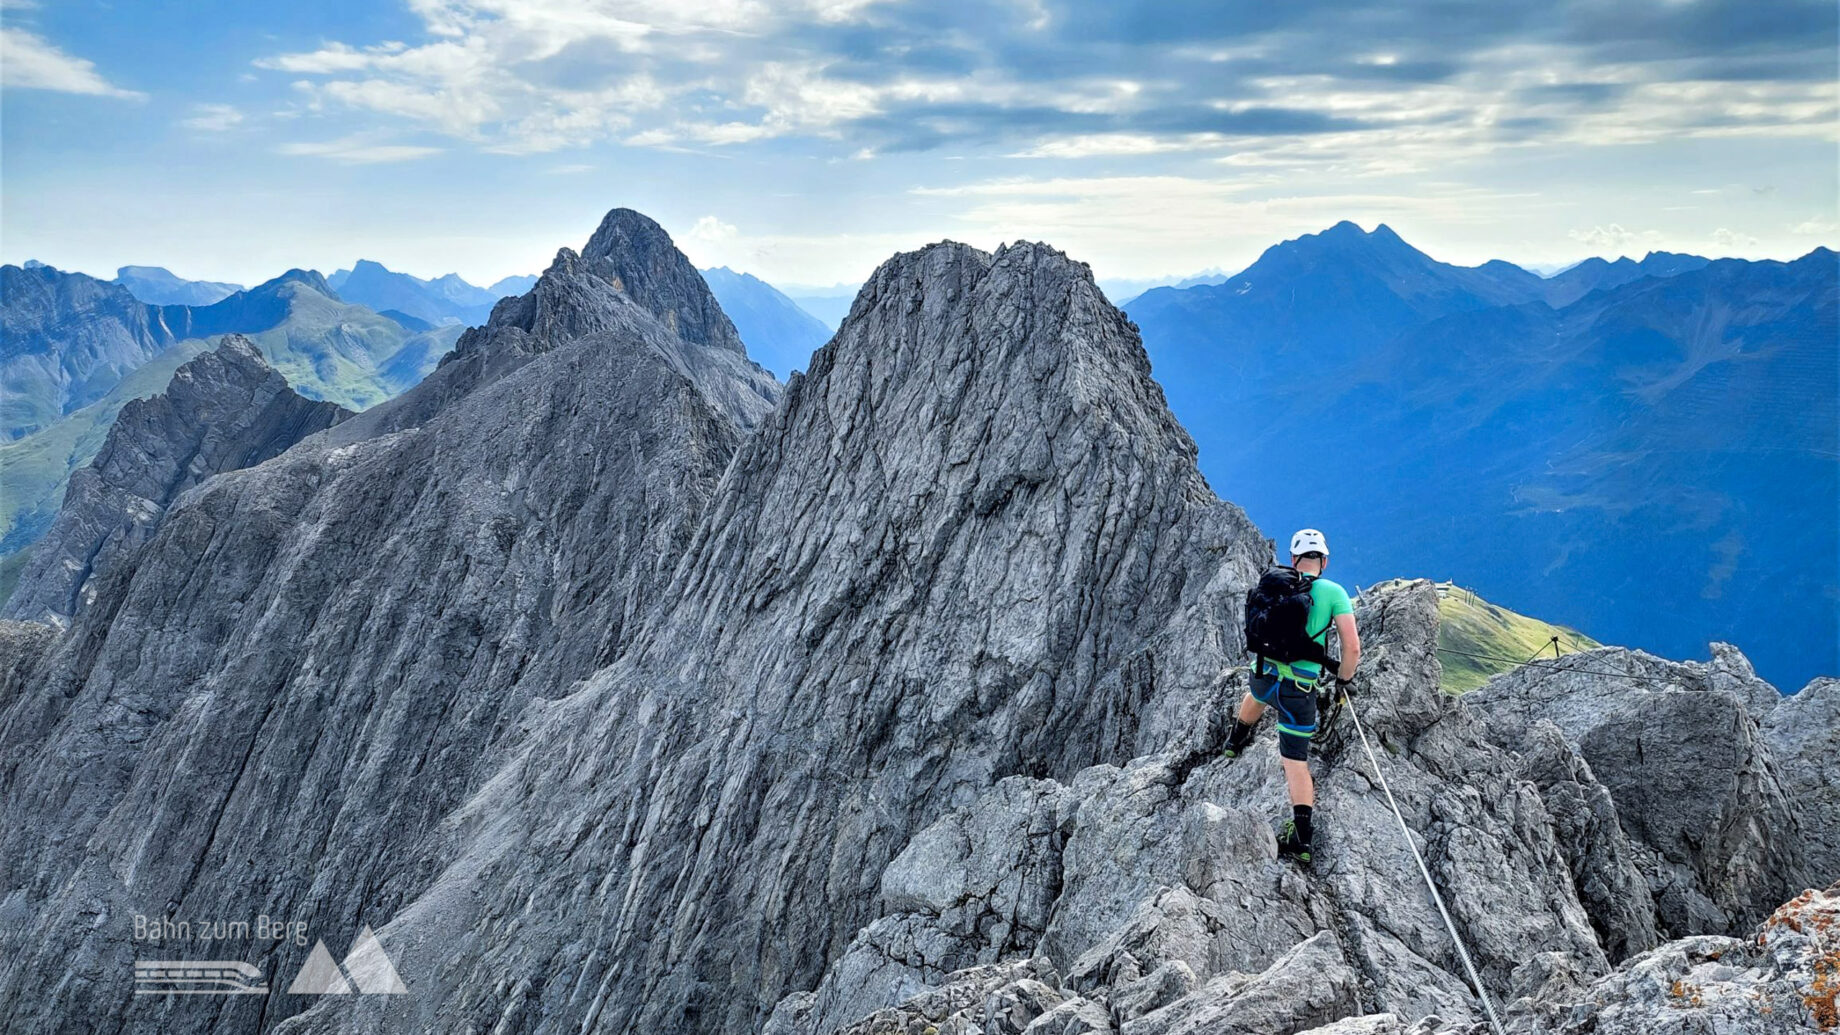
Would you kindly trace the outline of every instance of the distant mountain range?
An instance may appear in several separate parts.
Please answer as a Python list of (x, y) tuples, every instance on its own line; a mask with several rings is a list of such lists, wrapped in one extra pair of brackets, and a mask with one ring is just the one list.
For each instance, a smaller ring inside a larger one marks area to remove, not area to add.
[(329, 286), (348, 301), (367, 306), (380, 313), (392, 312), (405, 314), (429, 325), (460, 324), (471, 326), (483, 324), (492, 306), (500, 296), (469, 284), (456, 274), (450, 274), (431, 280), (424, 280), (405, 273), (395, 272), (372, 260), (360, 260), (350, 269), (341, 269), (327, 278)]
[(829, 288), (793, 287), (783, 289), (785, 294), (797, 305), (829, 328), (834, 332), (848, 314), (860, 287), (839, 284)]
[(165, 268), (156, 266), (124, 266), (119, 268), (115, 282), (126, 288), (140, 301), (162, 305), (186, 305), (199, 306), (210, 305), (244, 289), (243, 285), (220, 282), (186, 280), (177, 276)]
[(1629, 643), (1675, 657), (1702, 654), (1711, 639), (1738, 643), (1768, 679), (1789, 687), (1840, 669), (1836, 462), (1840, 265), (1824, 247), (1794, 262), (1750, 262), (1656, 253), (1639, 262), (1590, 260), (1545, 279), (1504, 261), (1466, 268), (1433, 261), (1383, 225), (1369, 233), (1348, 222), (1271, 248), (1253, 265), (1219, 285), (1151, 290), (1131, 303), (1158, 381), (1201, 449), (1201, 465), (1218, 493), (1243, 504), (1264, 529), (1325, 528), (1335, 549), (1332, 573), (1351, 583), (1407, 574), (1453, 580), (1517, 610), (1567, 624), (1603, 642)]
[(178, 366), (210, 348), (225, 334), (246, 333), (276, 370), (304, 396), (359, 410), (386, 400), (420, 381), (452, 346), (462, 329), (457, 325), (412, 330), (361, 305), (347, 304), (317, 272), (297, 270), (205, 306), (147, 304), (122, 285), (37, 264), (0, 267), (0, 326), (6, 345), (0, 357), (0, 382), (6, 397), (4, 425), (0, 425), (0, 476), (6, 487), (0, 502), (0, 557), (12, 556), (35, 540), (55, 516), (69, 473), (87, 464), (102, 444), (117, 413), (129, 401), (163, 392)]
[(1161, 287), (1184, 288), (1217, 284), (1227, 279), (1228, 272), (1216, 268), (1207, 270), (1189, 276), (1152, 278), (1103, 278), (1098, 281), (1100, 287), (1114, 304), (1122, 308), (1146, 291)]
[(793, 371), (804, 370), (812, 352), (832, 337), (833, 326), (827, 325), (779, 290), (751, 275), (720, 267), (700, 271), (719, 304), (734, 324), (752, 359), (783, 380)]

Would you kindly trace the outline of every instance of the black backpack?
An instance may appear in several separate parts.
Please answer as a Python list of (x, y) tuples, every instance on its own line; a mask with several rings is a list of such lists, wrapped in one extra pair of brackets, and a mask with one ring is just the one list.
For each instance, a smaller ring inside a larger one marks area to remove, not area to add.
[(1245, 621), (1245, 638), (1248, 652), (1266, 659), (1288, 663), (1313, 662), (1330, 669), (1337, 663), (1329, 657), (1325, 644), (1310, 637), (1308, 620), (1312, 604), (1311, 587), (1316, 577), (1285, 566), (1269, 568), (1254, 588), (1248, 592)]

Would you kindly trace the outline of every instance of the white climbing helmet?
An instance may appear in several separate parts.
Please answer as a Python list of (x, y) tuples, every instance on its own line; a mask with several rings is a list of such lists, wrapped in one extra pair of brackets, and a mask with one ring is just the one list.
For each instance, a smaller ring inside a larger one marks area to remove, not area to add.
[(1326, 558), (1329, 552), (1325, 536), (1319, 530), (1307, 528), (1294, 533), (1290, 543), (1290, 552), (1292, 556), (1301, 556), (1313, 552), (1322, 554)]

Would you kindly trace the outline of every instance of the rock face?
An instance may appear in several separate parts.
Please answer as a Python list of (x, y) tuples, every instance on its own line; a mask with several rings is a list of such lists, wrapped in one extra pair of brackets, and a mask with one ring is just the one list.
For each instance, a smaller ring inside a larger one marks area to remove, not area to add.
[[(1569, 744), (1614, 799), (1616, 819), (1634, 852), (1626, 852), (1614, 836), (1576, 841), (1573, 866), (1598, 869), (1606, 901), (1639, 902), (1617, 888), (1615, 857), (1629, 857), (1650, 887), (1662, 935), (1741, 934), (1799, 890), (1825, 881), (1804, 862), (1803, 846), (1821, 839), (1809, 837), (1759, 723), (1781, 699), (1733, 648), (1718, 644), (1711, 664), (1675, 663), (1616, 647), (1587, 652), (1503, 675), (1463, 698), (1466, 705), (1485, 718), (1499, 742), (1528, 756), (1560, 759)], [(1565, 779), (1548, 763), (1541, 785), (1551, 795)], [(1647, 932), (1616, 923), (1628, 933), (1626, 948), (1642, 948)], [(1542, 727), (1556, 730), (1565, 743), (1537, 745)]]
[[(457, 829), (446, 868), (385, 936), (451, 960), (414, 1003), (358, 1005), (407, 1025), (503, 1022), (540, 1031), (593, 1025), (615, 1030), (739, 1030), (758, 1025), (784, 993), (808, 987), (867, 919), (881, 869), (914, 832), (1010, 773), (1069, 776), (1095, 761), (1208, 737), (1225, 657), (1238, 652), (1232, 611), (1269, 548), (1238, 510), (1215, 499), (1195, 472), (1193, 446), (1166, 412), (1129, 324), (1099, 296), (1086, 268), (1043, 246), (1017, 245), (992, 255), (949, 243), (891, 259), (870, 281), (852, 319), (736, 455), (687, 554), (630, 651), (545, 715), (504, 765), (519, 778), (494, 781), (462, 809), (497, 829)], [(514, 917), (532, 900), (588, 926), (535, 924), (514, 944), (436, 904), (459, 896), (479, 915)], [(509, 1012), (491, 974), (574, 967), (580, 980), (528, 988)], [(317, 1009), (290, 1023), (300, 1030), (331, 1030), (345, 1021)]]
[(33, 554), (5, 611), (6, 618), (32, 620), (68, 620), (94, 595), (85, 588), (109, 577), (154, 534), (169, 507), (178, 496), (216, 474), (252, 466), (274, 457), (302, 439), (351, 415), (332, 403), (309, 400), (292, 391), (246, 338), (231, 334), (215, 349), (181, 366), (164, 394), (128, 403), (119, 414), (104, 445), (90, 466), (73, 474), (62, 509)]
[(1817, 886), (1824, 879), (1840, 879), (1840, 679), (1826, 678), (1814, 680), (1794, 696), (1782, 699), (1764, 720), (1763, 732), (1780, 770), (1782, 784), (1808, 835), (1803, 841), (1804, 860)]
[(1671, 942), (1631, 960), (1615, 972), (1585, 986), (1550, 994), (1546, 1001), (1518, 1003), (1508, 1022), (1512, 1035), (1723, 1035), (1737, 1033), (1768, 1035), (1830, 1031), (1840, 1025), (1840, 883), (1824, 891), (1809, 890), (1779, 908), (1747, 939), (1704, 935)]
[[(763, 419), (781, 393), (777, 380), (748, 359), (733, 329), (694, 268), (656, 224), (630, 209), (611, 211), (580, 254), (564, 247), (538, 282), (522, 296), (499, 300), (487, 325), (468, 330), (418, 389), (364, 412), (334, 437), (337, 442), (352, 442), (419, 425), (480, 388), (564, 344), (590, 336), (622, 334), (635, 305), (668, 327), (681, 326), (700, 336), (696, 341), (670, 332), (651, 341), (654, 355), (694, 382), (704, 399), (741, 430), (751, 429)], [(610, 248), (642, 246), (661, 253), (641, 256), (611, 252)]]

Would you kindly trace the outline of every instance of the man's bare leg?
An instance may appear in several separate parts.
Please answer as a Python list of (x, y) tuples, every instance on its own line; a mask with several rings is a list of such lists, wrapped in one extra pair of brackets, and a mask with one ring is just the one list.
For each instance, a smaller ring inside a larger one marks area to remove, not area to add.
[(1255, 726), (1266, 710), (1266, 706), (1255, 699), (1250, 693), (1243, 696), (1238, 713), (1238, 718), (1240, 722), (1248, 726)]
[(1313, 787), (1313, 779), (1306, 762), (1283, 758), (1282, 763), (1291, 802), (1295, 806), (1299, 805), (1314, 807)]

